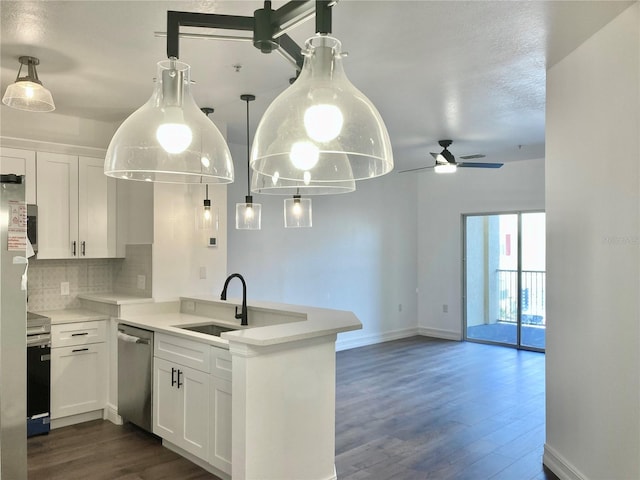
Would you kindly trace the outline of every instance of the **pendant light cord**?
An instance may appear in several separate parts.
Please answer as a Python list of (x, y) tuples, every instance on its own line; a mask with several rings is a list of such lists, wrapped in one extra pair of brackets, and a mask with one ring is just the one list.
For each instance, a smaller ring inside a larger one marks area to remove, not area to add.
[(248, 203), (251, 203), (250, 178), (250, 128), (249, 124), (250, 120), (249, 113), (249, 102), (255, 100), (255, 95), (251, 94), (241, 94), (240, 99), (246, 102), (246, 115), (247, 119), (246, 126), (247, 148), (247, 195)]
[(250, 190), (250, 143), (249, 110), (249, 105), (250, 99), (248, 96), (246, 99), (246, 110), (247, 122), (246, 127), (247, 149), (247, 196), (251, 195)]

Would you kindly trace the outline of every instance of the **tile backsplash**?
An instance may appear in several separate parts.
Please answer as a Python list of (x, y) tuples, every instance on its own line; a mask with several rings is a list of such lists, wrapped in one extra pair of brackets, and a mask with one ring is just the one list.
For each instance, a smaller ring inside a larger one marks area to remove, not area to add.
[[(80, 294), (123, 293), (138, 295), (142, 297), (151, 297), (152, 286), (151, 275), (151, 253), (152, 245), (126, 245), (126, 258), (108, 259), (90, 259), (46, 260), (30, 259), (28, 273), (28, 310), (35, 311), (80, 308), (82, 302), (76, 297)], [(145, 289), (136, 288), (139, 274), (145, 276)], [(68, 283), (69, 293), (62, 294), (64, 283)]]

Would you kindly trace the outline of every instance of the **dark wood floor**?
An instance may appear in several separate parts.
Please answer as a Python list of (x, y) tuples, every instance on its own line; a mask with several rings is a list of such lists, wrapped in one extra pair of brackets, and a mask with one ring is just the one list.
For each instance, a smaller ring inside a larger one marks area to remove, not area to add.
[[(541, 460), (544, 437), (544, 354), (478, 344), (446, 341), (417, 337), (337, 353), (336, 466), (339, 480), (489, 479), (494, 480), (557, 480), (554, 475), (543, 471)], [(156, 438), (131, 426), (118, 427), (108, 422), (97, 421), (53, 431), (47, 436), (28, 439), (29, 480), (213, 480), (217, 478), (162, 447)]]
[(557, 479), (552, 473), (543, 471), (542, 458), (545, 431), (544, 354), (487, 345), (416, 337), (337, 353), (336, 464), (339, 480), (420, 480), (424, 479), (447, 480), (545, 480)]

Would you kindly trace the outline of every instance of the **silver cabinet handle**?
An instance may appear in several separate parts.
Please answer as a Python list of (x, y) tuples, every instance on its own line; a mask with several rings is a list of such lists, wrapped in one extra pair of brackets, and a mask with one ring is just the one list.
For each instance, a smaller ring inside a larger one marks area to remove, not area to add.
[(72, 244), (72, 255), (75, 256), (76, 256), (76, 241), (73, 241)]
[(81, 254), (82, 256), (86, 256), (86, 243), (87, 242), (83, 241), (81, 243)]
[(89, 348), (83, 348), (79, 349), (74, 349), (73, 348), (72, 353), (82, 352), (85, 351), (89, 351)]
[(71, 335), (72, 337), (79, 336), (85, 336), (89, 334), (89, 332), (84, 332), (80, 333), (72, 333)]

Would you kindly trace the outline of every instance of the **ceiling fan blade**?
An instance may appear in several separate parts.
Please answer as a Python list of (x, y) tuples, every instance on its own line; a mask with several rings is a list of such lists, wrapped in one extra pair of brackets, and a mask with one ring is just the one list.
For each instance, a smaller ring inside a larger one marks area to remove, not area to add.
[(433, 165), (431, 166), (418, 167), (416, 168), (399, 171), (396, 173), (403, 173), (417, 171), (428, 169), (432, 169), (436, 166)]
[(494, 169), (499, 168), (503, 166), (503, 163), (492, 163), (472, 162), (461, 162), (457, 163), (458, 168), (459, 167), (485, 168), (489, 168)]

